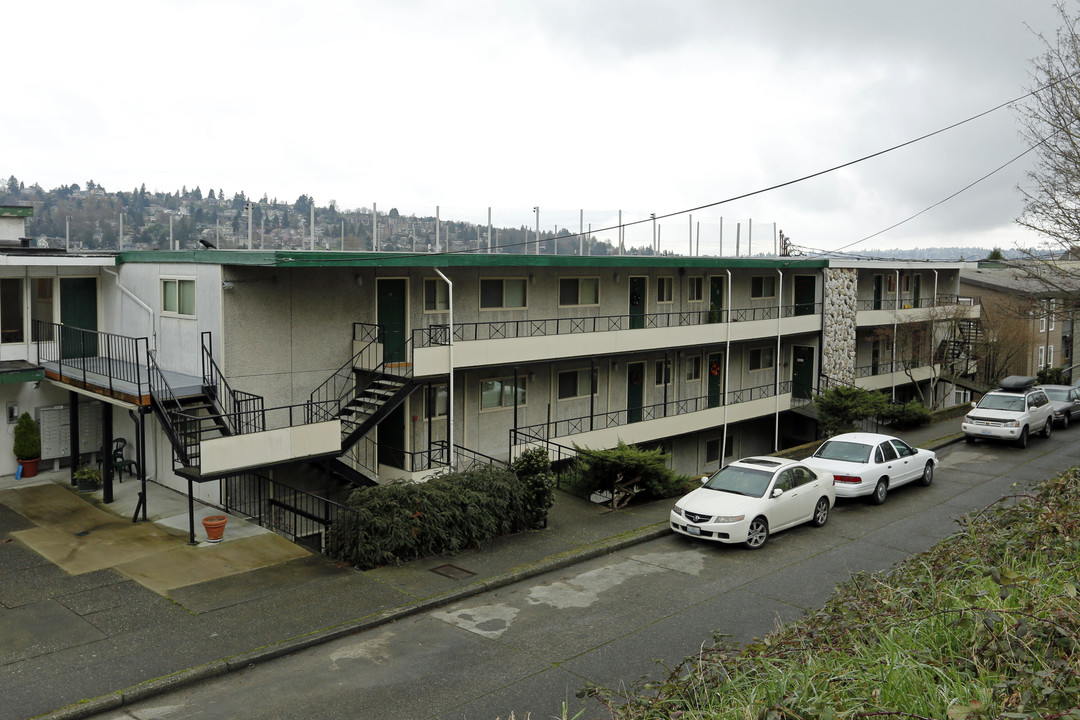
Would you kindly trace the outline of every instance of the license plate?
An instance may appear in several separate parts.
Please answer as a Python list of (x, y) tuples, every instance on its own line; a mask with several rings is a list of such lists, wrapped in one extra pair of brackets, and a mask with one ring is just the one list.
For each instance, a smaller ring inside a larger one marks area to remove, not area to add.
[(701, 530), (699, 527), (688, 525), (686, 528), (687, 533), (691, 535), (701, 535)]
[(988, 429), (984, 429), (980, 432), (984, 435), (991, 435), (992, 433), (992, 431)]

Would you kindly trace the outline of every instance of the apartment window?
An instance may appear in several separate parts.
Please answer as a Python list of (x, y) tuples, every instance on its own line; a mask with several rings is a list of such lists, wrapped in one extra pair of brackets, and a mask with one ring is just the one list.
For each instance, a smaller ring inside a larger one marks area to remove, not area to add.
[(702, 277), (689, 277), (687, 281), (687, 299), (691, 302), (699, 302), (704, 300), (703, 287), (704, 285)]
[(23, 278), (5, 278), (0, 281), (0, 340), (4, 343), (24, 342), (23, 305)]
[(1049, 301), (1049, 329), (1054, 331), (1055, 327), (1056, 303), (1055, 298)]
[(655, 385), (660, 386), (671, 383), (671, 363), (667, 360), (659, 360), (655, 362), (654, 373)]
[(971, 390), (957, 390), (954, 394), (954, 405), (965, 405), (970, 403), (971, 399)]
[(54, 311), (54, 278), (35, 278), (31, 281), (31, 302), (30, 313), (32, 324), (32, 341), (48, 341), (53, 339), (53, 327), (51, 323), (55, 322)]
[(757, 276), (751, 278), (751, 298), (770, 298), (776, 296), (775, 288), (776, 278), (771, 276)]
[(1045, 346), (1038, 346), (1038, 355), (1037, 368), (1040, 370), (1045, 367), (1045, 353), (1046, 349)]
[(754, 348), (749, 351), (749, 370), (753, 371), (771, 368), (774, 366), (775, 348), (771, 347)]
[(701, 379), (702, 365), (702, 358), (699, 356), (694, 356), (686, 358), (686, 381), (697, 381)]
[(1047, 317), (1045, 313), (1040, 316), (1040, 320), (1039, 331), (1041, 332), (1045, 332), (1047, 328)]
[(162, 302), (162, 314), (186, 317), (195, 317), (195, 279), (163, 278), (161, 282)]
[(586, 397), (597, 392), (597, 373), (595, 369), (591, 372), (587, 369), (559, 372), (557, 378), (558, 399), (563, 400)]
[[(511, 407), (515, 406), (515, 392), (512, 378), (500, 378), (480, 382), (480, 409), (485, 410)], [(516, 396), (518, 405), (524, 405), (526, 401), (526, 381), (525, 377), (519, 377)]]
[(1052, 368), (1054, 367), (1054, 345), (1049, 345), (1047, 352), (1047, 367)]
[[(719, 463), (721, 459), (720, 456), (721, 438), (714, 438), (706, 441), (705, 450), (705, 464)], [(726, 444), (724, 456), (729, 457), (734, 454), (734, 436), (728, 436)]]
[(426, 397), (426, 416), (430, 418), (442, 418), (447, 416), (449, 403), (449, 399), (448, 384), (434, 384), (428, 386)]
[(599, 304), (599, 278), (560, 278), (559, 306), (594, 306)]
[(673, 289), (674, 279), (671, 277), (659, 277), (657, 280), (657, 296), (656, 298), (658, 303), (669, 303), (673, 302)]
[(449, 310), (449, 287), (445, 282), (439, 279), (425, 279), (424, 284), (424, 311), (429, 313), (440, 312), (444, 312)]
[(517, 309), (526, 307), (526, 282), (525, 278), (515, 279), (509, 279), (488, 278), (480, 280), (480, 309)]

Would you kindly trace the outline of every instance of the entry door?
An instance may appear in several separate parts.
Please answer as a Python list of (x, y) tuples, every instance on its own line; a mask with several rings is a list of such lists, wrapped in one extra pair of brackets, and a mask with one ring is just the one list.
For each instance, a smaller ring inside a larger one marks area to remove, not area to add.
[(806, 346), (793, 346), (792, 350), (793, 354), (792, 389), (793, 397), (803, 399), (811, 399), (813, 388), (815, 348)]
[(380, 422), (378, 426), (378, 461), (380, 465), (401, 469), (405, 469), (405, 423), (406, 419), (405, 410), (405, 404), (403, 403)]
[(708, 380), (707, 390), (708, 396), (708, 407), (718, 407), (722, 405), (724, 386), (724, 357), (723, 353), (710, 353), (707, 358), (708, 361), (706, 369)]
[(796, 316), (814, 314), (814, 309), (816, 297), (816, 280), (814, 276), (810, 275), (796, 275), (794, 278), (794, 286), (793, 290), (794, 300), (794, 313)]
[(645, 277), (629, 277), (629, 284), (628, 306), (629, 324), (630, 329), (640, 329), (644, 327), (645, 323), (646, 302), (648, 285), (648, 279)]
[(879, 340), (873, 340), (871, 346), (871, 374), (877, 376), (879, 373), (881, 350), (881, 344)]
[(724, 285), (725, 278), (722, 276), (714, 276), (710, 278), (710, 312), (714, 309), (717, 311), (715, 317), (710, 317), (710, 322), (718, 322), (722, 321), (725, 298)]
[(645, 380), (645, 363), (641, 362), (628, 363), (627, 370), (627, 424), (642, 421), (643, 391)]
[(96, 335), (74, 331), (68, 328), (78, 328), (91, 331), (97, 331), (97, 278), (60, 278), (60, 321), (65, 327), (61, 333), (61, 358), (95, 357), (98, 353)]
[(913, 276), (912, 285), (912, 308), (920, 308), (921, 277), (917, 274)]
[(406, 355), (407, 309), (406, 296), (407, 284), (406, 279), (377, 279), (377, 317), (383, 348), (383, 362), (404, 362), (408, 359)]
[(873, 288), (873, 310), (881, 310), (884, 290), (884, 282), (883, 275), (878, 274), (874, 275)]

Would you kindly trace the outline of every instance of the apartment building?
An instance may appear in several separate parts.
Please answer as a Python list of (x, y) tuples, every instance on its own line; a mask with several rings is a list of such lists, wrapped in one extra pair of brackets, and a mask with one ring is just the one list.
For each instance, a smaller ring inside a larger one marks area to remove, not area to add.
[[(664, 448), (680, 473), (706, 474), (728, 460), (815, 439), (815, 422), (799, 409), (830, 382), (855, 384), (905, 399), (940, 373), (944, 319), (978, 317), (978, 302), (960, 296), (960, 264), (852, 261), (831, 259), (377, 253), (220, 250), (71, 255), (58, 251), (11, 250), (0, 254), (0, 359), (20, 362), (34, 373), (0, 384), (2, 401), (38, 416), (50, 448), (42, 456), (58, 465), (88, 462), (122, 437), (138, 476), (190, 493), (194, 499), (254, 515), (294, 514), (292, 534), (299, 537), (295, 517), (309, 526), (327, 522), (326, 503), (302, 512), (296, 504), (339, 497), (352, 486), (398, 479), (419, 480), (450, 465), (508, 461), (525, 448), (542, 445), (556, 458), (621, 442)], [(925, 356), (904, 352), (904, 331), (924, 325)], [(14, 473), (15, 460), (0, 450), (0, 474)]]

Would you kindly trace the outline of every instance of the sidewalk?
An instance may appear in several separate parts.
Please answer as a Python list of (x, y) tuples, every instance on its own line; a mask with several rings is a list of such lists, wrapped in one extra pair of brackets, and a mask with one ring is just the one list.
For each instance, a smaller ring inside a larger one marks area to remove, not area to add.
[[(99, 493), (79, 494), (70, 487), (67, 470), (45, 474), (18, 485), (10, 478), (0, 479), (0, 687), (5, 688), (0, 720), (15, 720), (47, 714), (49, 718), (83, 718), (181, 686), (418, 613), (666, 534), (670, 500), (614, 511), (559, 492), (546, 529), (500, 538), (477, 550), (360, 572), (312, 554), (261, 528), (231, 517), (223, 543), (188, 545), (187, 497), (158, 485), (148, 484), (148, 523), (131, 523), (138, 486), (133, 480), (114, 486), (116, 502), (103, 506)], [(900, 434), (911, 444), (934, 448), (959, 439), (959, 418)], [(219, 511), (196, 505), (196, 538), (205, 538), (199, 518)]]

